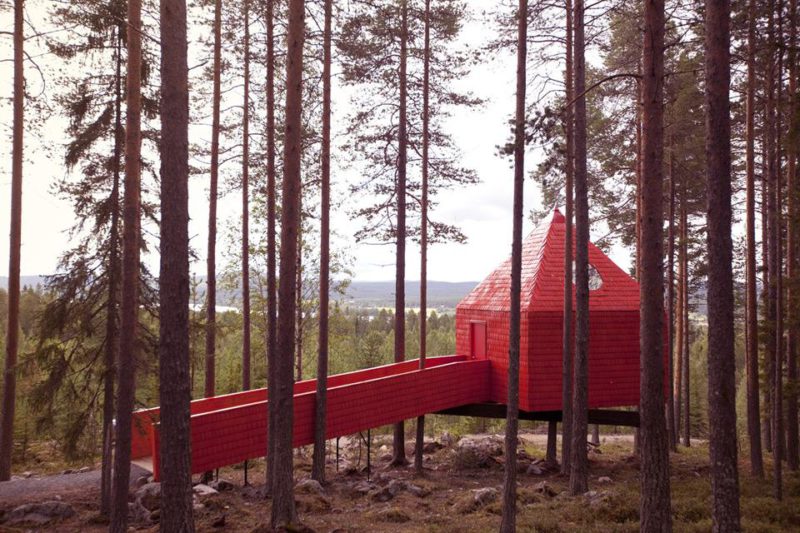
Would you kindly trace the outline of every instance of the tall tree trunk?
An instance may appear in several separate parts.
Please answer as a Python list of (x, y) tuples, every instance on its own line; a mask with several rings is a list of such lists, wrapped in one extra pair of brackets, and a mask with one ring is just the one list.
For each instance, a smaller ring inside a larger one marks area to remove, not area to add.
[(574, 141), (574, 134), (573, 45), (573, 11), (572, 0), (566, 0), (565, 90), (565, 99), (568, 103), (565, 113), (565, 131), (566, 145), (565, 168), (565, 208), (564, 301), (562, 343), (562, 427), (561, 474), (569, 474), (572, 438), (573, 350), (573, 255)]
[(292, 451), (293, 421), (293, 396), (292, 359), (295, 328), (295, 275), (299, 226), (301, 222), (300, 204), (301, 186), (303, 45), (305, 28), (304, 0), (290, 0), (287, 40), (286, 93), (284, 152), (284, 171), (281, 222), (281, 243), (279, 289), (279, 306), (274, 381), (276, 386), (270, 393), (270, 403), (275, 403), (274, 412), (277, 417), (273, 423), (274, 435), (274, 460), (272, 472), (272, 510), (271, 523), (273, 528), (284, 527), (294, 522), (296, 517), (293, 492)]
[(525, 141), (525, 108), (527, 77), (526, 73), (527, 59), (527, 27), (528, 7), (527, 0), (520, 0), (517, 13), (518, 24), (514, 161), (513, 227), (511, 274), (508, 385), (507, 411), (505, 439), (505, 457), (501, 533), (512, 533), (516, 531), (516, 489), (519, 401), (519, 382), (520, 360), (522, 244)]
[(640, 345), (641, 349), (640, 416), (641, 493), (640, 514), (642, 531), (671, 531), (669, 460), (669, 445), (664, 405), (664, 341), (663, 210), (663, 97), (665, 17), (663, 0), (651, 0), (644, 3), (644, 25), (642, 83), (641, 211), (639, 217), (641, 231), (640, 306)]
[(13, 52), (14, 64), (13, 105), (12, 163), (9, 257), (8, 310), (6, 338), (6, 352), (3, 382), (2, 416), (0, 420), (0, 481), (8, 481), (11, 475), (16, 384), (16, 372), (19, 338), (20, 271), (21, 237), (23, 138), (24, 125), (23, 120), (24, 93), (23, 48), (24, 0), (14, 0), (14, 21)]
[[(762, 297), (763, 317), (761, 328), (764, 340), (764, 400), (762, 432), (763, 447), (767, 452), (772, 453), (772, 387), (773, 383), (772, 372), (773, 358), (770, 351), (771, 343), (769, 319), (770, 313), (770, 294), (769, 249), (769, 216), (768, 212), (769, 194), (769, 135), (770, 128), (764, 126), (763, 130), (762, 149), (761, 210), (761, 244)], [(765, 106), (764, 119), (767, 120), (768, 114), (768, 106)]]
[(683, 275), (682, 320), (683, 324), (682, 351), (682, 395), (683, 407), (682, 411), (684, 419), (683, 424), (683, 445), (688, 448), (691, 444), (690, 381), (690, 331), (691, 327), (689, 319), (689, 279), (688, 236), (689, 232), (688, 223), (688, 195), (686, 179), (683, 179), (682, 226), (683, 235), (681, 239), (683, 250)]
[(162, 486), (161, 531), (188, 533), (194, 532), (191, 465), (190, 414), (191, 387), (189, 311), (190, 279), (189, 275), (188, 136), (189, 117), (186, 7), (185, 0), (161, 0), (161, 41), (162, 45), (161, 70), (161, 250), (161, 267), (159, 279), (159, 295), (161, 312), (159, 345), (160, 413), (161, 422), (160, 447)]
[(205, 357), (205, 382), (204, 393), (205, 397), (211, 397), (215, 395), (215, 362), (216, 340), (216, 247), (219, 156), (221, 80), (221, 16), (222, 0), (215, 0), (214, 7), (214, 30), (212, 116), (211, 164), (210, 169), (209, 206), (207, 252), (206, 293)]
[(576, 250), (575, 254), (576, 316), (576, 332), (573, 377), (573, 392), (572, 405), (573, 413), (570, 479), (570, 493), (574, 495), (585, 493), (588, 489), (588, 459), (586, 445), (588, 421), (588, 357), (589, 323), (588, 258), (589, 224), (588, 209), (587, 136), (585, 85), (585, 73), (584, 0), (576, 0), (574, 12), (574, 57), (575, 81), (574, 90), (577, 97), (575, 103), (575, 206)]
[[(800, 467), (800, 445), (798, 431), (798, 367), (797, 358), (799, 329), (798, 318), (800, 303), (798, 296), (798, 281), (797, 277), (798, 249), (797, 234), (800, 228), (797, 211), (798, 207), (797, 164), (798, 150), (796, 142), (788, 142), (787, 147), (787, 194), (788, 198), (787, 273), (789, 284), (787, 298), (787, 380), (788, 384), (786, 397), (787, 465), (790, 470), (795, 471)], [(788, 54), (789, 76), (789, 116), (792, 117), (789, 126), (789, 131), (798, 132), (798, 85), (798, 67), (796, 63), (797, 31), (797, 0), (790, 0), (790, 28)]]
[(666, 411), (667, 417), (667, 429), (670, 451), (677, 451), (677, 434), (674, 399), (674, 377), (675, 363), (674, 359), (675, 337), (675, 294), (674, 271), (675, 241), (675, 226), (674, 222), (675, 212), (675, 197), (676, 191), (674, 165), (674, 152), (673, 135), (671, 130), (668, 137), (668, 160), (667, 169), (669, 176), (668, 238), (667, 267), (667, 295), (668, 317), (667, 321), (668, 333), (668, 390)]
[(759, 387), (757, 287), (756, 274), (755, 209), (755, 155), (754, 151), (755, 93), (756, 77), (755, 68), (755, 58), (756, 4), (755, 0), (748, 0), (747, 86), (746, 95), (746, 237), (747, 244), (746, 261), (746, 345), (747, 399), (747, 416), (751, 469), (752, 476), (764, 478), (763, 458), (762, 454)]
[(112, 168), (113, 180), (110, 200), (111, 206), (111, 219), (109, 239), (108, 286), (108, 298), (106, 306), (106, 327), (104, 357), (104, 385), (102, 439), (101, 495), (101, 514), (108, 516), (111, 511), (111, 497), (113, 449), (114, 389), (114, 376), (119, 345), (119, 238), (119, 192), (123, 136), (121, 105), (122, 97), (122, 58), (121, 54), (122, 40), (122, 27), (117, 27), (115, 58), (116, 65), (114, 118), (114, 142)]
[(298, 209), (301, 214), (301, 221), (298, 228), (297, 235), (297, 251), (296, 260), (295, 319), (296, 324), (295, 335), (295, 361), (296, 381), (302, 381), (303, 357), (303, 325), (302, 304), (303, 300), (302, 295), (303, 288), (302, 267), (303, 240), (302, 235), (302, 185), (301, 183), (300, 202), (300, 206)]
[(128, 5), (126, 103), (125, 189), (124, 193), (122, 246), (123, 250), (120, 338), (118, 374), (118, 405), (117, 410), (112, 509), (110, 530), (119, 533), (127, 532), (131, 442), (131, 423), (135, 392), (135, 366), (138, 350), (139, 273), (140, 260), (141, 120), (141, 79), (142, 61), (141, 38), (141, 0), (129, 0)]
[(244, 93), (243, 97), (242, 182), (242, 313), (243, 317), (242, 364), (242, 390), (249, 390), (251, 386), (251, 344), (250, 295), (249, 240), (249, 163), (250, 90), (250, 0), (243, 0), (244, 18)]
[[(428, 195), (429, 161), (429, 122), (430, 108), (429, 104), (430, 72), (430, 0), (425, 0), (424, 23), (423, 97), (423, 113), (422, 180), (420, 226), (420, 246), (421, 252), (420, 259), (420, 324), (419, 343), (420, 347), (419, 364), (420, 370), (425, 368), (427, 352), (427, 266), (428, 232)], [(417, 418), (416, 430), (415, 467), (416, 474), (421, 474), (423, 470), (423, 454), (425, 417), (421, 416)]]
[(684, 266), (684, 219), (683, 215), (684, 209), (684, 188), (682, 184), (686, 178), (681, 178), (681, 187), (678, 210), (678, 230), (676, 238), (678, 242), (677, 258), (678, 262), (677, 271), (677, 290), (674, 320), (676, 324), (676, 344), (675, 348), (676, 354), (673, 400), (675, 415), (675, 440), (677, 444), (681, 433), (682, 419), (683, 361), (684, 335), (686, 334), (684, 326)]
[[(408, 0), (400, 0), (401, 18), (400, 40), (399, 95), (398, 155), (397, 184), (396, 270), (394, 348), (394, 358), (395, 362), (403, 361), (405, 357), (405, 260), (406, 238), (406, 200), (407, 146), (407, 58), (408, 36)], [(393, 457), (391, 463), (394, 466), (406, 465), (404, 423), (401, 421), (394, 425), (393, 438)]]
[(312, 478), (322, 483), (325, 479), (325, 441), (327, 406), (327, 384), (329, 345), (329, 313), (330, 219), (330, 166), (331, 144), (331, 70), (332, 22), (332, 0), (324, 0), (323, 71), (322, 75), (323, 87), (322, 133), (321, 178), (320, 249), (319, 296), (319, 329), (315, 418), (314, 448), (312, 466)]
[[(267, 115), (266, 135), (267, 141), (267, 334), (266, 343), (268, 392), (274, 390), (275, 386), (277, 319), (277, 264), (276, 241), (276, 159), (275, 136), (276, 129), (275, 108), (275, 97), (274, 6), (275, 0), (267, 0), (266, 4), (267, 54), (266, 93)], [(277, 418), (274, 402), (268, 402), (268, 440), (266, 463), (266, 482), (265, 493), (269, 496), (272, 492), (272, 473), (274, 469), (274, 450), (275, 438), (274, 423)]]
[(770, 283), (769, 288), (769, 307), (767, 311), (768, 331), (768, 354), (772, 362), (771, 374), (772, 388), (771, 416), (772, 428), (774, 496), (778, 499), (782, 499), (782, 415), (781, 386), (782, 382), (780, 341), (778, 324), (782, 314), (780, 310), (780, 241), (780, 183), (779, 170), (780, 160), (776, 126), (777, 118), (775, 97), (776, 93), (776, 63), (775, 56), (779, 47), (775, 35), (775, 25), (774, 14), (776, 7), (774, 0), (770, 0), (769, 5), (768, 37), (769, 43), (769, 59), (767, 81), (767, 146), (768, 168), (768, 193), (767, 204), (769, 231), (768, 264)]
[(730, 0), (705, 0), (706, 98), (706, 162), (708, 201), (707, 225), (708, 273), (708, 392), (710, 433), (709, 438), (712, 473), (712, 516), (713, 532), (740, 532), (736, 418), (736, 382), (733, 274), (732, 270), (733, 248), (731, 233), (732, 217), (731, 194), (731, 153), (730, 138), (731, 130), (729, 97), (730, 79)]

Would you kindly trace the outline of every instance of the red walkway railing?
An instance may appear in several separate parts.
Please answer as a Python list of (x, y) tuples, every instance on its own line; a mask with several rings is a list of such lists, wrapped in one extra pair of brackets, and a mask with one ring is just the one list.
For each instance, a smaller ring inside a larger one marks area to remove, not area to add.
[[(489, 362), (485, 360), (467, 360), (462, 356), (428, 358), (425, 370), (418, 370), (418, 361), (414, 360), (328, 377), (328, 413), (326, 438), (333, 438), (415, 417), (440, 410), (489, 400)], [(193, 401), (191, 407), (192, 472), (198, 473), (265, 455), (267, 436), (267, 389), (249, 391)], [(294, 384), (294, 447), (313, 443), (314, 412), (316, 380), (308, 380)], [(134, 417), (132, 459), (152, 456), (155, 478), (159, 476), (158, 437), (158, 408), (135, 412)]]

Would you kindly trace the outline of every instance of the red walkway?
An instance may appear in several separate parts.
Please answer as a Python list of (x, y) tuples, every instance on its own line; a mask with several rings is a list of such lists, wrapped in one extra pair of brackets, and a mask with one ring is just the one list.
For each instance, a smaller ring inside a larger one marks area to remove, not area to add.
[[(328, 399), (327, 438), (333, 438), (442, 410), (490, 400), (489, 381), (489, 361), (469, 359), (463, 355), (428, 358), (425, 370), (418, 370), (418, 361), (414, 360), (328, 377)], [(199, 473), (265, 455), (267, 446), (267, 389), (249, 391), (193, 401), (191, 407), (192, 473)], [(145, 463), (151, 457), (154, 477), (159, 478), (159, 409), (155, 408), (135, 412), (133, 426), (132, 460)], [(293, 442), (295, 447), (313, 443), (316, 380), (307, 380), (294, 384), (294, 431)]]

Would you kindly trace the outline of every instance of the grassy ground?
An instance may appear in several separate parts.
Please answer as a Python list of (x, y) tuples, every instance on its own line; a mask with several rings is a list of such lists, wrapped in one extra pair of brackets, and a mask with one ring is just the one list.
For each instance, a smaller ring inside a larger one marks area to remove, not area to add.
[[(489, 487), (500, 489), (503, 475), (502, 458), (482, 468), (455, 468), (454, 451), (446, 448), (428, 456), (424, 479), (415, 478), (411, 469), (389, 470), (384, 469), (386, 450), (375, 444), (372, 480), (378, 488), (395, 479), (404, 479), (423, 490), (417, 496), (404, 489), (389, 501), (381, 502), (362, 492), (367, 475), (360, 471), (329, 470), (330, 483), (321, 496), (312, 491), (297, 494), (298, 512), (303, 524), (318, 532), (406, 531), (419, 532), (473, 532), (496, 531), (500, 521), (500, 500), (480, 505), (474, 503), (474, 490)], [(519, 531), (551, 532), (572, 531), (604, 533), (638, 531), (638, 462), (631, 455), (631, 437), (605, 436), (597, 453), (591, 453), (590, 492), (587, 496), (569, 497), (566, 492), (567, 480), (556, 473), (544, 475), (519, 474)], [(692, 448), (682, 448), (671, 456), (672, 470), (671, 482), (674, 528), (677, 532), (710, 532), (710, 488), (707, 444), (698, 440)], [(771, 496), (771, 481), (750, 478), (746, 464), (740, 467), (742, 495), (741, 505), (744, 530), (759, 532), (800, 531), (800, 477), (796, 472), (785, 475), (785, 500), (777, 503)], [(234, 490), (203, 498), (195, 509), (198, 531), (260, 531), (268, 518), (270, 504), (242, 489), (243, 472), (240, 467), (222, 470), (219, 476), (235, 483)], [(76, 517), (53, 528), (59, 531), (102, 531), (106, 527), (97, 518), (96, 493), (69, 497), (78, 512)], [(524, 435), (525, 450), (529, 456), (542, 458), (544, 436)], [(298, 454), (295, 473), (298, 479), (308, 476), (309, 458)], [(257, 461), (250, 470), (251, 483), (263, 481), (263, 467)], [(156, 532), (157, 526), (144, 527), (140, 530)], [(350, 464), (356, 465), (354, 448)]]

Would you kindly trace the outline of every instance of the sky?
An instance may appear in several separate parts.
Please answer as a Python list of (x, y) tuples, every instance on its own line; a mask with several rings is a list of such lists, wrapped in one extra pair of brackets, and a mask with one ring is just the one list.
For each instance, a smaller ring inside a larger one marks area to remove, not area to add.
[[(509, 159), (498, 157), (496, 147), (506, 141), (509, 134), (508, 121), (514, 110), (515, 84), (515, 58), (512, 50), (476, 67), (461, 82), (461, 89), (467, 89), (486, 101), (481, 108), (455, 112), (445, 125), (463, 154), (464, 166), (476, 170), (480, 183), (458, 190), (445, 191), (440, 195), (436, 219), (459, 226), (467, 238), (466, 244), (437, 244), (429, 249), (428, 279), (439, 281), (477, 281), (482, 279), (509, 255), (511, 250), (513, 172)], [(58, 163), (46, 157), (44, 150), (32, 141), (26, 148), (23, 193), (22, 275), (41, 275), (55, 272), (59, 255), (70, 245), (66, 231), (72, 223), (72, 206), (51, 194), (52, 183), (66, 172)], [(10, 39), (2, 37), (0, 41), (0, 185), (0, 276), (7, 276), (10, 193), (11, 124), (10, 101), (12, 83)], [(394, 246), (357, 245), (352, 237), (360, 223), (350, 219), (346, 209), (333, 211), (332, 227), (338, 232), (331, 247), (345, 249), (351, 257), (353, 278), (362, 282), (394, 279)], [(200, 261), (191, 269), (201, 275), (204, 271), (207, 213), (207, 182), (194, 177), (190, 183), (190, 237)], [(490, 31), (480, 12), (487, 6), (486, 0), (468, 0), (474, 11), (474, 18), (465, 26), (463, 40), (473, 44), (484, 43)], [(237, 194), (219, 200), (220, 229), (228, 221), (239, 221), (241, 203)], [(333, 166), (333, 198), (346, 196), (348, 184), (354, 177), (351, 172)], [(43, 144), (63, 144), (64, 120), (53, 119), (47, 122)], [(334, 136), (340, 128), (349, 106), (343, 90), (337, 99), (334, 85), (333, 106)], [(407, 280), (419, 279), (419, 247), (409, 242), (407, 253)], [(540, 207), (540, 195), (535, 183), (525, 180), (525, 211)], [(527, 154), (526, 169), (533, 168), (541, 155), (534, 147)], [(619, 250), (612, 255), (625, 269), (628, 265), (627, 252)], [(3, 14), (0, 29), (10, 30), (11, 18)], [(39, 80), (31, 68), (25, 73), (32, 86)], [(533, 224), (526, 215), (524, 234), (532, 229)], [(158, 258), (153, 256), (146, 260), (157, 270)]]

